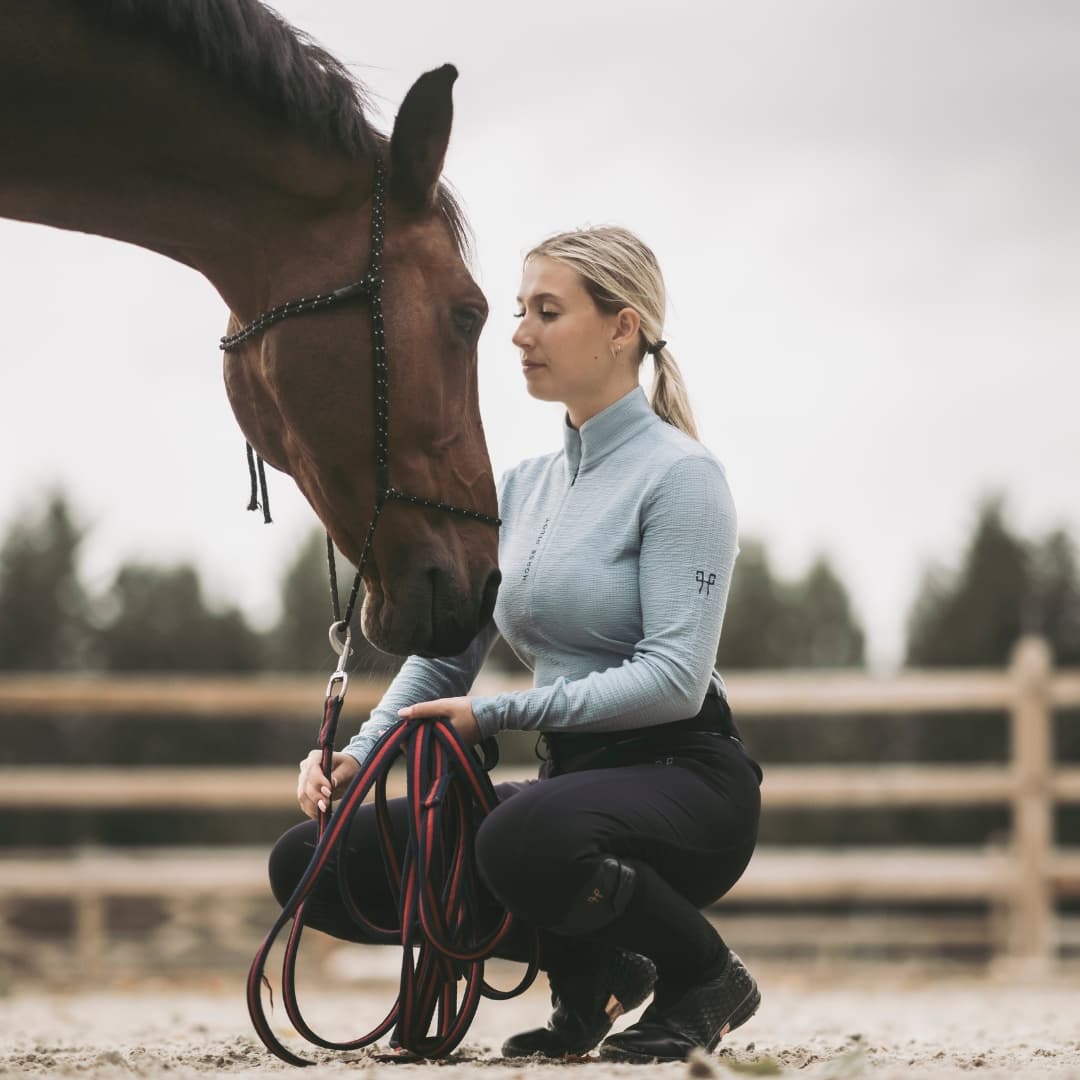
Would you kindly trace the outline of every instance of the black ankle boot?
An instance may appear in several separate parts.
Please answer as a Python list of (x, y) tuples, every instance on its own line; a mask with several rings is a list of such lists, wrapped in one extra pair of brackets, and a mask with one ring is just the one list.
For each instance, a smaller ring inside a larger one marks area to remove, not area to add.
[(522, 1057), (536, 1054), (548, 1057), (579, 1056), (590, 1052), (608, 1032), (617, 1017), (640, 1005), (650, 993), (657, 977), (654, 965), (645, 957), (619, 949), (606, 947), (595, 953), (589, 949), (587, 966), (572, 972), (549, 973), (553, 1011), (546, 1027), (530, 1030), (510, 1037), (501, 1048), (504, 1057)]
[(750, 1019), (760, 1006), (760, 995), (755, 981), (735, 954), (730, 952), (719, 973), (709, 976), (671, 1003), (661, 1006), (654, 1001), (634, 1025), (605, 1039), (599, 1054), (603, 1060), (628, 1062), (661, 1061), (683, 1061), (696, 1046), (711, 1052), (725, 1035)]

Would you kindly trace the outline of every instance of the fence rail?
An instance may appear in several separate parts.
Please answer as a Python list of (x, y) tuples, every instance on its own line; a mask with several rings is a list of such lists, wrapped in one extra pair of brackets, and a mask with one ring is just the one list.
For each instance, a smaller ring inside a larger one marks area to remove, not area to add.
[[(1052, 964), (1065, 937), (1055, 911), (1059, 897), (1080, 894), (1080, 850), (1059, 849), (1053, 841), (1053, 815), (1057, 804), (1080, 803), (1080, 767), (1056, 767), (1052, 751), (1053, 709), (1080, 708), (1080, 671), (1053, 672), (1045, 642), (1025, 638), (1006, 671), (908, 671), (889, 677), (850, 672), (733, 672), (726, 681), (738, 717), (822, 714), (1005, 711), (1010, 717), (1011, 760), (1003, 766), (972, 765), (800, 766), (767, 768), (763, 794), (765, 808), (1007, 805), (1014, 823), (1007, 843), (990, 848), (759, 849), (747, 873), (722, 903), (741, 905), (781, 901), (986, 901), (994, 906), (1004, 930), (1004, 954), (1035, 969)], [(241, 848), (231, 852), (101, 852), (73, 857), (0, 858), (0, 908), (15, 897), (71, 895), (77, 905), (77, 955), (92, 969), (104, 949), (104, 897), (161, 891), (266, 895), (264, 853)], [(295, 770), (278, 767), (205, 768), (70, 768), (0, 768), (0, 809), (78, 808), (89, 809), (284, 809), (294, 806)], [(320, 679), (215, 679), (0, 676), (0, 716), (54, 713), (161, 716), (182, 714), (226, 718), (267, 716), (290, 717), (309, 723), (323, 686)], [(356, 723), (374, 706), (386, 684), (353, 680), (348, 704)], [(526, 770), (502, 769), (496, 779), (528, 775)], [(497, 689), (515, 689), (529, 684), (503, 680)], [(497, 688), (478, 684), (476, 693)]]
[[(0, 808), (40, 809), (46, 792), (48, 809), (124, 810), (129, 809), (186, 810), (285, 810), (295, 807), (296, 769), (279, 767), (88, 767), (84, 768), (0, 767)], [(876, 808), (903, 806), (981, 806), (1009, 804), (1019, 790), (1015, 769), (996, 766), (912, 765), (869, 767), (865, 765), (813, 766), (769, 767), (764, 790), (768, 809), (841, 807)], [(1049, 778), (1045, 795), (1056, 804), (1080, 804), (1080, 768), (1061, 768)], [(535, 768), (499, 767), (493, 775), (496, 782), (535, 777)], [(404, 786), (391, 780), (390, 794), (404, 794)]]

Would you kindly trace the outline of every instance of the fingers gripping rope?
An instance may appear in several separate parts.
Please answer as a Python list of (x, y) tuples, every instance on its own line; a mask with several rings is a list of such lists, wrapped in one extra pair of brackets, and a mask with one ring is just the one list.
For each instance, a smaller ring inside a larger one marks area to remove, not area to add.
[[(538, 971), (538, 943), (521, 983), (508, 991), (494, 989), (483, 978), (484, 961), (511, 930), (513, 918), (507, 913), (487, 932), (477, 926), (479, 885), (473, 861), (473, 838), (480, 822), (499, 802), (485, 769), (445, 718), (400, 721), (383, 735), (350, 785), (332, 816), (320, 812), (318, 842), (310, 863), (253, 960), (247, 983), (248, 1010), (258, 1035), (273, 1054), (292, 1065), (316, 1064), (284, 1046), (270, 1028), (260, 993), (269, 951), (284, 928), (291, 922), (282, 968), (282, 994), (291, 1023), (306, 1040), (322, 1048), (347, 1051), (370, 1045), (393, 1028), (395, 1043), (421, 1057), (434, 1058), (449, 1054), (464, 1038), (482, 997), (505, 999), (525, 991)], [(382, 1021), (366, 1035), (342, 1043), (315, 1034), (303, 1018), (295, 994), (295, 964), (304, 924), (304, 904), (331, 858), (336, 858), (342, 899), (351, 916), (370, 940), (403, 945), (400, 995)], [(345, 837), (351, 816), (373, 789), (382, 857), (399, 915), (398, 926), (380, 927), (365, 916), (347, 890)], [(408, 834), (399, 856), (386, 808), (389, 770), (400, 752), (407, 763)], [(331, 749), (343, 698), (328, 694), (319, 742), (324, 750)], [(458, 982), (465, 982), (460, 1001)]]

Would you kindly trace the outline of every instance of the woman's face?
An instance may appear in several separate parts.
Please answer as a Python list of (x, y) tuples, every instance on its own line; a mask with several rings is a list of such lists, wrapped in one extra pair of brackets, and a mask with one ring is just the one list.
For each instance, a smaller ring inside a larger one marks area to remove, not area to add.
[(523, 370), (529, 395), (544, 400), (578, 403), (602, 396), (613, 380), (620, 377), (626, 364), (613, 351), (613, 343), (618, 337), (618, 315), (611, 316), (601, 313), (586, 290), (581, 277), (569, 266), (550, 257), (535, 255), (525, 263), (518, 301), (519, 325), (512, 337), (513, 344), (520, 350)]

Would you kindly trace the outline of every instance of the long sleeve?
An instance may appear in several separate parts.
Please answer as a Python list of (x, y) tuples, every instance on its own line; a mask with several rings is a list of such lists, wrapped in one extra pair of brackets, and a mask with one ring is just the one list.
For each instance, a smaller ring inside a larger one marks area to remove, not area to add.
[(396, 713), (401, 707), (432, 699), (466, 695), (499, 635), (494, 620), (490, 620), (462, 653), (451, 658), (426, 658), (414, 655), (407, 658), (369, 718), (343, 749), (362, 763), (381, 736), (400, 719)]
[[(642, 634), (632, 654), (621, 663), (571, 680), (562, 676), (530, 690), (471, 698), (474, 712), (484, 737), (501, 730), (543, 730), (610, 731), (661, 724), (693, 715), (700, 707), (712, 679), (726, 600), (737, 549), (737, 524), (734, 504), (722, 467), (710, 456), (695, 454), (681, 457), (660, 477), (641, 501), (638, 581)], [(589, 606), (605, 603), (604, 578), (582, 583), (583, 595), (567, 602), (587, 623)]]

